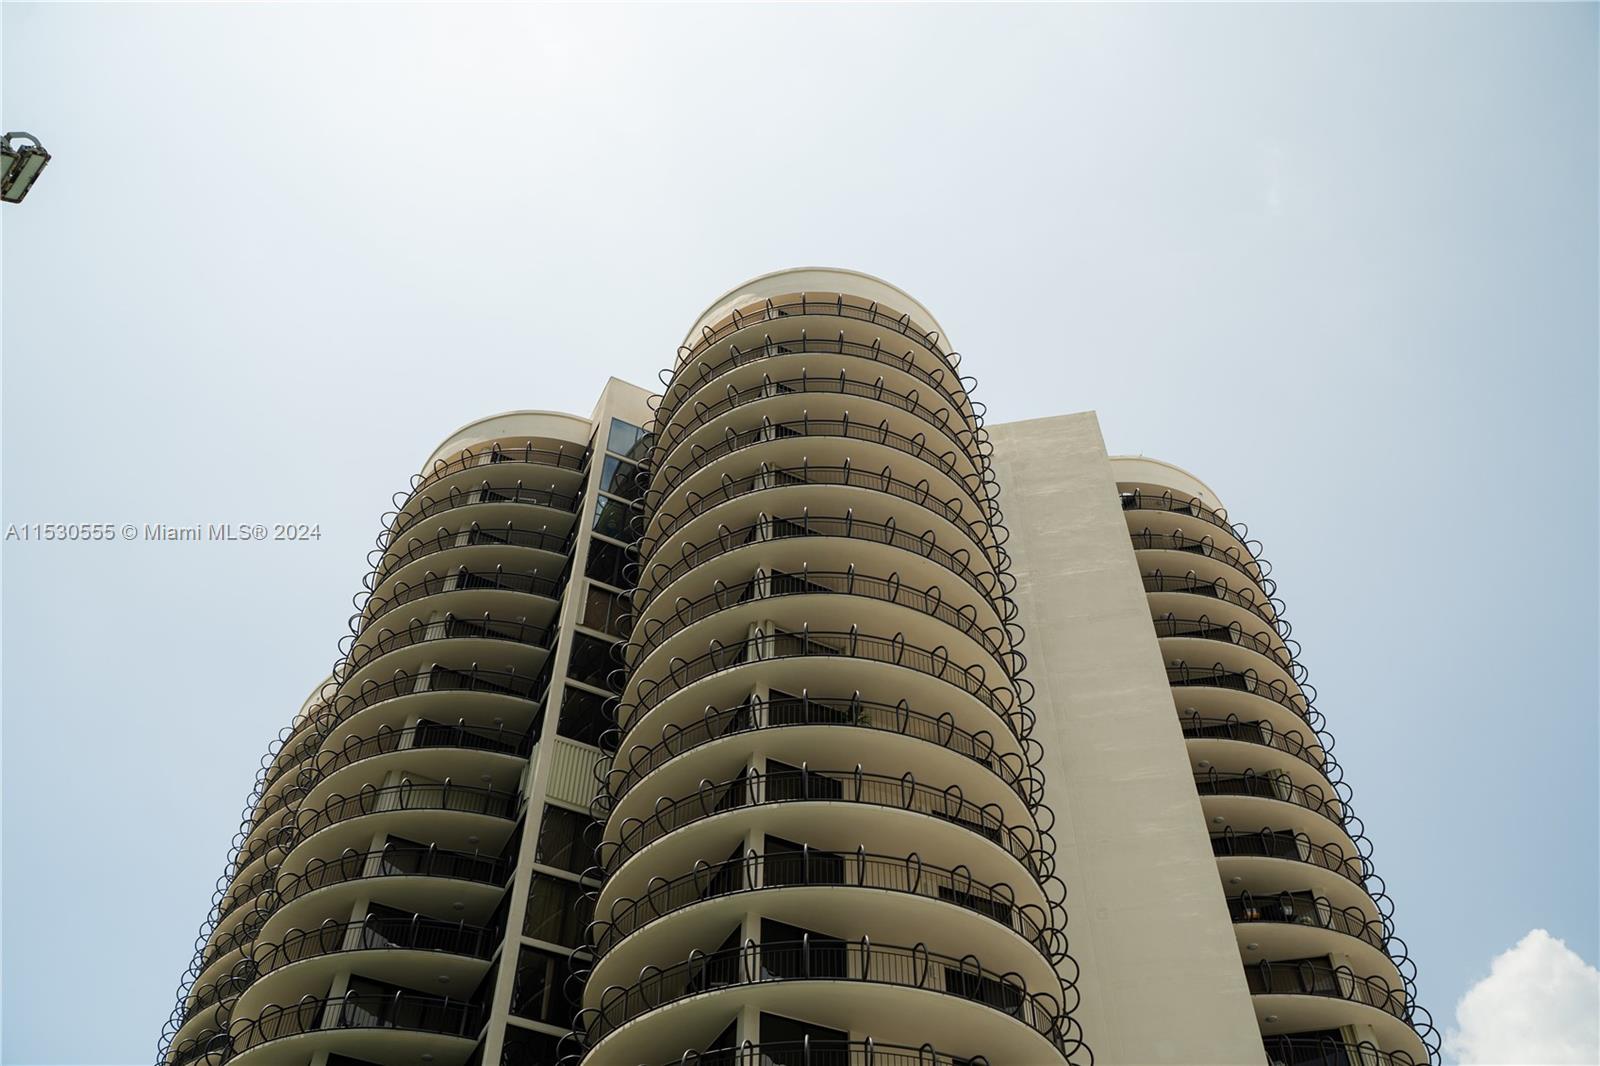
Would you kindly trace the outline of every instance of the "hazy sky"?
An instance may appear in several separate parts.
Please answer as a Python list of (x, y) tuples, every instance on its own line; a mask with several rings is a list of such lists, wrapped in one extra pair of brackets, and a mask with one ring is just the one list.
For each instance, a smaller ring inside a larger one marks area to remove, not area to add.
[(3, 124), (37, 133), (56, 158), (25, 205), (3, 207), (3, 522), (317, 522), (322, 540), (307, 544), (6, 544), (3, 553), (3, 1060), (7, 1063), (148, 1063), (263, 750), (331, 664), (389, 497), (458, 424), (509, 407), (588, 410), (607, 374), (650, 384), (704, 304), (749, 275), (800, 263), (853, 266), (894, 280), (936, 310), (997, 422), (1096, 408), (1112, 450), (1163, 456), (1204, 476), (1265, 546), (1432, 1009), (1442, 1026), (1496, 957), (1541, 928), (1593, 965), (1597, 944), (1596, 6), (607, 8), (5, 5)]

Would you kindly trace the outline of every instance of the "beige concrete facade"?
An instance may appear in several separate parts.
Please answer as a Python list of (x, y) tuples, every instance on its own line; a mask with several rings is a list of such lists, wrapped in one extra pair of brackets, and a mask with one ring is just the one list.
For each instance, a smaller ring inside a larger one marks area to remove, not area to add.
[(1021, 616), (1044, 757), (1047, 802), (1057, 812), (1057, 852), (1066, 885), (1071, 952), (1083, 969), (1081, 1015), (1100, 1063), (1262, 1063), (1264, 1056), (1185, 748), (1096, 417), (1085, 413), (992, 426), (995, 468), (1002, 485)]

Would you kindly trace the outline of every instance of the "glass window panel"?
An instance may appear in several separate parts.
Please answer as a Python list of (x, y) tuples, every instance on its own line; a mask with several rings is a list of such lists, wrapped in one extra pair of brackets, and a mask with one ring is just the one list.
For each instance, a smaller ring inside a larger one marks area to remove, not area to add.
[(600, 490), (630, 500), (638, 499), (644, 493), (637, 480), (639, 468), (635, 465), (614, 457), (607, 457), (604, 462), (601, 474)]
[(598, 746), (600, 734), (612, 724), (609, 716), (605, 710), (605, 697), (571, 686), (564, 689), (557, 730), (560, 735), (579, 742)]
[(645, 429), (620, 419), (615, 419), (611, 421), (607, 442), (607, 450), (630, 459), (639, 459), (649, 447)]
[(624, 572), (630, 560), (628, 551), (621, 546), (593, 538), (590, 543), (585, 571), (586, 576), (626, 590), (632, 586), (626, 579)]
[(616, 691), (610, 679), (612, 672), (619, 669), (619, 665), (612, 656), (613, 643), (601, 640), (583, 633), (573, 633), (567, 673), (569, 677), (609, 691)]
[(551, 805), (545, 805), (534, 860), (540, 864), (581, 874), (595, 863), (594, 847), (599, 838), (592, 819), (583, 814)]
[(618, 540), (631, 541), (634, 537), (631, 527), (631, 520), (636, 511), (625, 501), (602, 495), (597, 500), (593, 523), (593, 527), (595, 531)]
[(584, 613), (580, 622), (587, 627), (621, 637), (627, 637), (625, 621), (631, 617), (631, 602), (629, 598), (591, 583), (587, 588)]

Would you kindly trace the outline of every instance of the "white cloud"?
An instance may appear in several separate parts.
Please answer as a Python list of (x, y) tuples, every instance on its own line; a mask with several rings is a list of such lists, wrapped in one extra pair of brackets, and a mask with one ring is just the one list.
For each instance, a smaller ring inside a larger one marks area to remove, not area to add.
[(1543, 929), (1534, 929), (1516, 945), (1493, 960), (1489, 975), (1471, 987), (1456, 1006), (1456, 1024), (1447, 1035), (1444, 1049), (1466, 1064), (1600, 1064), (1600, 971)]

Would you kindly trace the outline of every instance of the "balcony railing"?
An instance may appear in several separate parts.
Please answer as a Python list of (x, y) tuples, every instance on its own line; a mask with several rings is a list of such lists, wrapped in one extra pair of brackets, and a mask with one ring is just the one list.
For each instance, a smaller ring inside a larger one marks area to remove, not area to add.
[(971, 955), (962, 960), (931, 953), (923, 946), (905, 947), (809, 938), (800, 941), (754, 944), (716, 952), (654, 972), (629, 987), (612, 986), (601, 994), (598, 1007), (585, 1010), (579, 1018), (591, 1047), (625, 1023), (678, 1000), (709, 991), (771, 982), (816, 980), (845, 981), (858, 985), (885, 985), (924, 990), (956, 997), (998, 1011), (1030, 1027), (1064, 1055), (1081, 1043), (1062, 1031), (1066, 1021), (1053, 998), (1029, 992), (1016, 975), (986, 971)]
[(628, 818), (623, 824), (618, 840), (601, 844), (600, 866), (613, 873), (631, 856), (668, 834), (727, 811), (794, 802), (836, 802), (903, 810), (929, 816), (987, 839), (1017, 860), (1039, 881), (1049, 877), (1054, 857), (1042, 836), (1026, 836), (1005, 822), (997, 805), (978, 805), (964, 798), (958, 788), (941, 789), (917, 783), (912, 773), (894, 776), (851, 770), (822, 771), (804, 768), (799, 771), (748, 772), (735, 779), (715, 783), (704, 780), (694, 796), (659, 799), (649, 819)]
[(506, 729), (469, 726), (461, 724), (425, 723), (398, 730), (381, 727), (375, 735), (367, 737), (351, 737), (336, 749), (324, 751), (317, 760), (317, 772), (324, 776), (367, 759), (403, 750), (454, 749), (485, 752), (527, 758), (537, 739), (535, 733)]
[(611, 918), (595, 922), (595, 955), (600, 958), (624, 938), (660, 919), (706, 900), (744, 893), (819, 886), (876, 890), (942, 900), (988, 918), (1022, 937), (1047, 959), (1054, 960), (1063, 948), (1059, 932), (1050, 926), (1047, 913), (1036, 905), (1019, 905), (1009, 884), (988, 885), (974, 880), (969, 869), (958, 871), (925, 864), (916, 855), (894, 856), (864, 852), (838, 853), (807, 849), (801, 852), (763, 855), (753, 852), (667, 880), (653, 879), (643, 897), (622, 899), (613, 904)]
[(1350, 1043), (1341, 1038), (1289, 1036), (1267, 1036), (1262, 1039), (1268, 1066), (1428, 1066), (1429, 1059), (1416, 1059), (1402, 1051), (1384, 1051), (1370, 1043)]
[(268, 1006), (255, 1018), (238, 1027), (231, 1038), (223, 1034), (217, 1044), (224, 1052), (224, 1061), (253, 1048), (275, 1040), (309, 1033), (355, 1029), (386, 1029), (414, 1031), (476, 1039), (487, 1015), (480, 1005), (448, 998), (397, 991), (391, 995), (351, 994), (341, 997), (307, 998), (290, 1007)]
[(429, 846), (391, 844), (381, 849), (364, 852), (348, 851), (334, 859), (312, 858), (300, 873), (280, 879), (277, 891), (277, 906), (282, 906), (318, 889), (351, 881), (385, 877), (423, 877), (467, 881), (503, 888), (510, 875), (510, 868), (503, 859)]
[(866, 1041), (846, 1041), (819, 1039), (800, 1041), (765, 1042), (757, 1043), (747, 1041), (737, 1047), (691, 1051), (659, 1066), (990, 1066), (990, 1061), (983, 1055), (952, 1055), (941, 1052), (927, 1044), (915, 1047)]
[(502, 940), (503, 930), (434, 919), (418, 915), (409, 918), (369, 917), (347, 922), (327, 922), (315, 929), (290, 931), (281, 941), (264, 946), (255, 959), (261, 977), (290, 964), (311, 958), (354, 951), (401, 950), (436, 952), (486, 960)]
[(959, 355), (940, 348), (940, 337), (935, 331), (922, 331), (911, 322), (909, 313), (897, 315), (879, 308), (877, 304), (862, 305), (848, 302), (841, 293), (833, 300), (811, 298), (802, 293), (788, 297), (777, 303), (770, 299), (761, 304), (732, 309), (729, 319), (715, 327), (702, 327), (702, 334), (689, 349), (680, 348), (680, 360), (692, 358), (733, 333), (764, 321), (775, 321), (794, 316), (830, 316), (867, 322), (899, 333), (943, 359), (955, 370), (959, 363)]
[(804, 464), (790, 468), (775, 467), (738, 478), (731, 478), (703, 496), (698, 496), (681, 511), (662, 515), (660, 527), (641, 544), (641, 555), (648, 557), (657, 545), (681, 526), (724, 503), (763, 491), (800, 487), (852, 487), (866, 489), (909, 502), (941, 518), (962, 531), (970, 541), (992, 560), (998, 560), (1001, 541), (999, 534), (1005, 527), (991, 524), (985, 519), (970, 519), (965, 516), (959, 500), (944, 500), (934, 495), (926, 482), (914, 483), (898, 479), (888, 472), (873, 472), (846, 466), (814, 466)]
[(1282, 642), (1265, 633), (1249, 634), (1236, 624), (1220, 623), (1205, 617), (1194, 619), (1178, 618), (1170, 613), (1152, 620), (1158, 637), (1199, 639), (1226, 643), (1248, 650), (1268, 659), (1298, 680), (1298, 675), (1303, 673)]
[(669, 467), (658, 472), (655, 481), (665, 478), (665, 484), (654, 484), (645, 496), (646, 510), (654, 509), (684, 480), (722, 458), (743, 450), (796, 438), (857, 440), (884, 446), (927, 463), (963, 489), (972, 503), (992, 516), (996, 510), (993, 494), (993, 481), (986, 482), (977, 474), (964, 474), (958, 469), (956, 450), (940, 453), (929, 447), (923, 434), (914, 437), (890, 430), (886, 422), (875, 425), (847, 419), (817, 419), (804, 417), (775, 423), (768, 420), (756, 428), (730, 433), (706, 448), (695, 450), (691, 461), (681, 467)]
[(447, 782), (440, 784), (403, 782), (385, 787), (365, 787), (355, 796), (332, 796), (320, 809), (299, 812), (303, 815), (301, 826), (278, 845), (284, 852), (321, 830), (351, 819), (373, 814), (409, 811), (449, 811), (509, 820), (517, 814), (517, 798), (515, 794), (484, 787), (458, 785)]
[(517, 592), (559, 601), (568, 580), (567, 570), (553, 578), (536, 570), (529, 572), (507, 571), (498, 565), (492, 570), (475, 570), (462, 566), (442, 576), (431, 576), (417, 582), (400, 584), (390, 596), (369, 598), (351, 620), (352, 630), (364, 632), (366, 625), (392, 610), (425, 597), (455, 591), (474, 591), (487, 590)]
[(1342, 829), (1344, 822), (1343, 808), (1337, 797), (1326, 795), (1317, 787), (1304, 787), (1293, 784), (1286, 774), (1274, 773), (1258, 773), (1248, 770), (1241, 773), (1224, 773), (1212, 770), (1196, 774), (1194, 778), (1198, 794), (1203, 797), (1243, 797), (1264, 798), (1297, 806), (1319, 815)]
[(1245, 893), (1227, 900), (1232, 921), (1237, 924), (1262, 923), (1277, 923), (1325, 929), (1358, 939), (1387, 954), (1387, 940), (1381, 922), (1367, 918), (1359, 908), (1339, 908), (1323, 897), (1307, 898), (1288, 892), (1275, 895), (1255, 895)]
[(995, 713), (1018, 738), (1026, 737), (1032, 726), (1031, 717), (1015, 703), (1015, 694), (1008, 688), (993, 688), (975, 671), (955, 664), (944, 649), (929, 650), (909, 644), (902, 635), (886, 638), (847, 631), (760, 634), (688, 660), (674, 660), (664, 678), (638, 681), (638, 704), (620, 710), (632, 712), (625, 720), (619, 713), (619, 723), (625, 732), (652, 708), (689, 685), (727, 669), (746, 664), (800, 657), (854, 659), (903, 667), (948, 683), (972, 696)]
[(828, 594), (854, 596), (905, 607), (945, 624), (975, 642), (1009, 673), (1020, 671), (1021, 665), (1013, 660), (1008, 635), (999, 627), (983, 627), (976, 617), (976, 610), (945, 601), (937, 588), (923, 590), (907, 585), (899, 577), (883, 578), (850, 571), (803, 570), (794, 573), (756, 571), (751, 580), (724, 586), (692, 600), (677, 599), (665, 619), (643, 618), (644, 639), (627, 645), (630, 666), (637, 668), (656, 648), (676, 634), (713, 615), (753, 601), (767, 601), (795, 595)]
[(1267, 699), (1289, 709), (1298, 717), (1309, 722), (1309, 701), (1303, 695), (1298, 698), (1290, 693), (1288, 685), (1276, 680), (1269, 682), (1262, 681), (1253, 671), (1239, 671), (1220, 666), (1208, 667), (1193, 667), (1184, 662), (1167, 667), (1168, 682), (1173, 688), (1191, 687), (1232, 690)]
[(474, 469), (502, 463), (514, 463), (538, 465), (576, 471), (585, 470), (588, 459), (588, 450), (558, 451), (534, 447), (530, 442), (521, 447), (503, 447), (495, 444), (483, 452), (464, 448), (463, 453), (449, 460), (438, 460), (429, 469), (412, 477), (410, 490), (414, 492), (437, 480), (466, 469)]
[(1228, 533), (1241, 544), (1249, 547), (1244, 530), (1230, 521), (1223, 510), (1208, 507), (1197, 499), (1174, 497), (1171, 493), (1153, 494), (1133, 490), (1119, 493), (1122, 509), (1126, 511), (1157, 511), (1198, 518)]
[(1257, 832), (1238, 833), (1228, 830), (1210, 835), (1213, 854), (1218, 857), (1259, 857), (1302, 862), (1334, 872), (1364, 889), (1367, 870), (1366, 862), (1358, 855), (1348, 855), (1335, 844), (1316, 844), (1303, 834), (1265, 829)]
[(1410, 1014), (1403, 992), (1374, 977), (1361, 977), (1345, 966), (1334, 967), (1322, 962), (1306, 959), (1284, 962), (1263, 961), (1245, 966), (1247, 986), (1252, 995), (1279, 994), (1306, 995), (1335, 998), (1377, 1008), (1409, 1024)]
[(731, 529), (720, 526), (713, 541), (691, 547), (672, 565), (657, 562), (651, 568), (647, 594), (639, 610), (641, 614), (678, 578), (709, 561), (753, 543), (793, 538), (816, 537), (847, 538), (894, 547), (932, 560), (990, 599), (1006, 622), (1015, 618), (1016, 609), (1007, 596), (1005, 583), (993, 570), (976, 571), (971, 568), (969, 551), (953, 552), (936, 544), (931, 530), (919, 535), (900, 529), (895, 524), (866, 521), (849, 516), (839, 518), (814, 516), (808, 512), (796, 517), (771, 516)]
[(1185, 739), (1200, 740), (1220, 739), (1260, 745), (1273, 748), (1291, 755), (1322, 773), (1327, 773), (1331, 763), (1320, 741), (1309, 743), (1297, 732), (1283, 732), (1274, 728), (1270, 722), (1259, 720), (1241, 720), (1236, 717), (1220, 718), (1201, 717), (1197, 712), (1180, 713), (1180, 723)]
[(814, 699), (805, 697), (758, 700), (726, 710), (708, 710), (702, 718), (664, 732), (662, 741), (646, 748), (636, 743), (628, 749), (630, 761), (626, 767), (614, 767), (605, 777), (607, 787), (617, 802), (647, 775), (677, 756), (725, 737), (756, 730), (819, 725), (872, 729), (910, 737), (955, 752), (993, 771), (1023, 800), (1033, 806), (1042, 801), (1042, 782), (1032, 774), (1022, 754), (998, 754), (993, 736), (985, 731), (974, 733), (957, 728), (949, 712), (936, 716), (913, 711), (905, 701), (893, 704), (855, 699)]
[(1220, 547), (1208, 538), (1196, 539), (1179, 533), (1165, 534), (1145, 531), (1130, 534), (1135, 550), (1164, 550), (1189, 553), (1218, 561), (1237, 571), (1258, 586), (1269, 597), (1274, 593), (1276, 585), (1254, 559), (1243, 555), (1237, 549)]
[(440, 527), (432, 537), (425, 538), (411, 537), (405, 550), (391, 555), (392, 548), (379, 559), (380, 567), (369, 573), (364, 580), (369, 589), (378, 587), (406, 565), (439, 553), (474, 547), (513, 547), (535, 549), (563, 556), (570, 555), (574, 533), (554, 533), (546, 529), (519, 529), (509, 525), (502, 527), (484, 527), (475, 522), (466, 529), (454, 530)]
[(1229, 588), (1223, 579), (1208, 580), (1192, 575), (1167, 575), (1158, 571), (1141, 576), (1146, 593), (1183, 593), (1215, 599), (1241, 607), (1265, 622), (1286, 639), (1289, 631), (1288, 624), (1278, 617), (1277, 606), (1271, 601), (1258, 598), (1248, 586), (1242, 591)]
[(874, 383), (853, 380), (841, 375), (829, 377), (810, 376), (803, 373), (800, 377), (768, 381), (730, 392), (714, 403), (696, 409), (693, 417), (684, 422), (671, 424), (664, 439), (658, 440), (649, 464), (651, 469), (663, 470), (680, 445), (698, 430), (730, 412), (748, 404), (779, 397), (801, 394), (839, 395), (876, 401), (901, 410), (949, 442), (959, 454), (969, 457), (977, 471), (983, 469), (983, 451), (972, 430), (952, 423), (949, 408), (934, 409), (924, 406), (914, 394), (903, 394), (887, 388), (881, 379)]
[(979, 420), (964, 413), (972, 402), (956, 374), (946, 374), (941, 367), (930, 370), (921, 367), (910, 352), (899, 355), (885, 349), (879, 344), (866, 344), (843, 340), (842, 333), (838, 339), (800, 337), (779, 341), (765, 335), (760, 344), (742, 350), (730, 344), (728, 355), (714, 363), (700, 362), (694, 365), (699, 375), (691, 377), (681, 373), (665, 388), (656, 412), (662, 424), (667, 424), (689, 398), (738, 368), (787, 355), (812, 353), (838, 355), (886, 366), (912, 377), (932, 389), (961, 414), (969, 428), (979, 429)]

